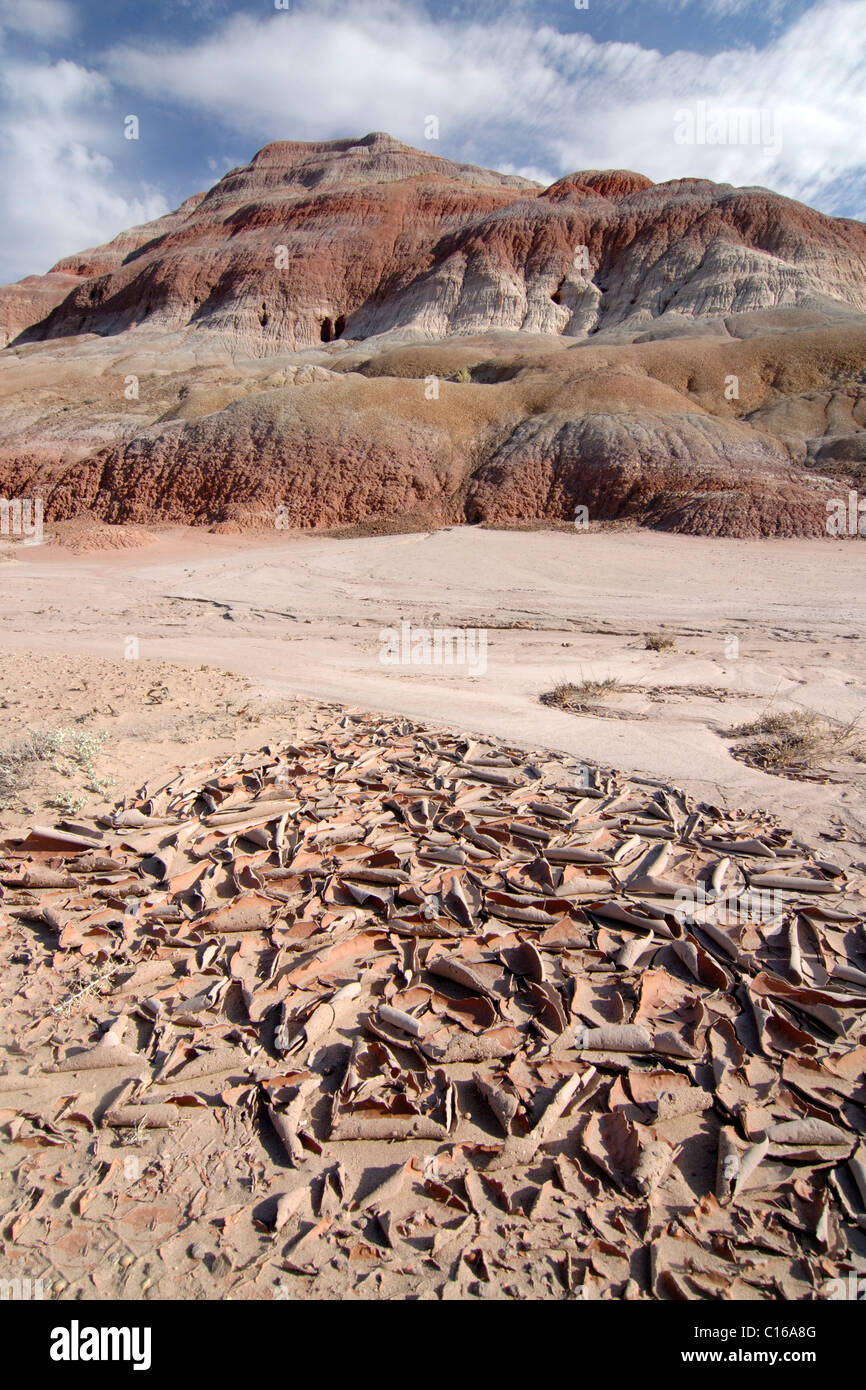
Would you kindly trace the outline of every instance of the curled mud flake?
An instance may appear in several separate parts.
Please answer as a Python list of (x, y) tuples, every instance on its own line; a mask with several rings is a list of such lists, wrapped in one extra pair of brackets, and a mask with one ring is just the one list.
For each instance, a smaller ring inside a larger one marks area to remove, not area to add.
[(733, 976), (718, 964), (707, 952), (702, 949), (694, 937), (688, 935), (671, 943), (671, 948), (697, 981), (713, 990), (729, 990), (733, 983)]
[(632, 1176), (635, 1187), (641, 1195), (649, 1197), (661, 1186), (671, 1167), (679, 1151), (675, 1146), (658, 1137), (651, 1137), (640, 1142), (640, 1153)]
[(526, 1165), (531, 1162), (543, 1144), (551, 1139), (560, 1120), (582, 1086), (586, 1084), (586, 1077), (574, 1072), (560, 1087), (533, 1128), (526, 1136), (510, 1136), (488, 1164), (486, 1172)]
[(197, 925), (199, 929), (211, 934), (228, 934), (237, 932), (264, 931), (268, 929), (278, 905), (272, 900), (251, 895), (239, 899), (233, 904), (205, 916)]
[(640, 1142), (636, 1126), (623, 1115), (622, 1111), (617, 1110), (608, 1115), (591, 1115), (579, 1134), (581, 1149), (620, 1191), (625, 1192), (631, 1187), (640, 1157)]
[(629, 971), (638, 965), (652, 950), (656, 941), (654, 933), (651, 928), (645, 936), (639, 936), (628, 941), (619, 949), (614, 957), (616, 965), (624, 971)]
[(609, 1025), (595, 1028), (582, 1027), (575, 1031), (575, 1048), (579, 1051), (622, 1052), (647, 1053), (653, 1051), (653, 1040), (648, 1030), (641, 1025)]
[(380, 1018), (390, 1025), (415, 1038), (422, 1036), (424, 1031), (424, 1025), (417, 1019), (401, 1010), (382, 1004), (378, 1011)]
[(178, 1106), (168, 1103), (145, 1104), (129, 1104), (112, 1107), (103, 1115), (102, 1124), (107, 1127), (140, 1130), (169, 1128), (179, 1123), (182, 1118), (182, 1111)]
[(866, 1211), (866, 1142), (861, 1141), (857, 1149), (849, 1159), (849, 1168), (854, 1179), (859, 1195), (862, 1208)]
[(458, 959), (454, 956), (442, 953), (427, 961), (426, 968), (428, 972), (461, 985), (475, 993), (482, 994), (492, 994), (493, 992), (482, 974), (467, 963)]
[(281, 1194), (278, 1198), (274, 1217), (273, 1230), (274, 1235), (279, 1234), (288, 1223), (300, 1210), (307, 1200), (309, 1195), (309, 1189), (304, 1185), (289, 1192)]
[(448, 913), (463, 926), (473, 931), (476, 927), (477, 917), (482, 907), (482, 898), (480, 893), (473, 885), (464, 883), (457, 875), (452, 875), (443, 898), (443, 905)]
[(823, 1145), (852, 1147), (855, 1142), (851, 1134), (825, 1121), (813, 1117), (809, 1118), (775, 1124), (767, 1132), (767, 1138), (776, 1145), (788, 1145), (814, 1147)]
[(167, 1075), (164, 1070), (158, 1077), (158, 1082), (166, 1084), (176, 1084), (233, 1072), (240, 1074), (248, 1070), (252, 1065), (252, 1058), (240, 1048), (229, 1047), (201, 1051), (189, 1061)]
[(303, 1123), (303, 1116), (309, 1098), (317, 1087), (317, 1082), (311, 1078), (299, 1083), (295, 1095), (284, 1110), (274, 1103), (266, 1102), (266, 1109), (272, 1125), (281, 1141), (286, 1154), (292, 1166), (297, 1166), (306, 1159), (307, 1153), (299, 1133)]
[(382, 1211), (389, 1209), (402, 1192), (410, 1176), (410, 1161), (394, 1169), (389, 1176), (377, 1184), (361, 1199), (352, 1204), (352, 1210), (367, 1211), (365, 1210)]
[(684, 1086), (659, 1094), (656, 1104), (656, 1118), (659, 1122), (687, 1115), (701, 1113), (711, 1108), (714, 1102), (713, 1094), (699, 1088)]
[(331, 1128), (330, 1137), (332, 1141), (351, 1141), (416, 1140), (444, 1140), (448, 1138), (448, 1130), (444, 1125), (428, 1116), (420, 1115), (386, 1115), (366, 1114), (362, 1111), (340, 1115)]
[(476, 1070), (473, 1074), (473, 1082), (495, 1116), (505, 1134), (509, 1135), (512, 1131), (512, 1124), (520, 1109), (519, 1099), (508, 1090), (497, 1084), (491, 1076)]
[(426, 1035), (419, 1043), (420, 1049), (426, 1056), (439, 1063), (448, 1065), (457, 1063), (493, 1060), (506, 1057), (516, 1052), (522, 1044), (524, 1035), (515, 1028), (504, 1026), (477, 1036), (448, 1029), (441, 1029)]
[(57, 1063), (50, 1070), (54, 1072), (75, 1072), (117, 1068), (130, 1069), (139, 1069), (143, 1075), (149, 1075), (150, 1071), (145, 1057), (119, 1042), (106, 1036), (90, 1049), (70, 1054)]

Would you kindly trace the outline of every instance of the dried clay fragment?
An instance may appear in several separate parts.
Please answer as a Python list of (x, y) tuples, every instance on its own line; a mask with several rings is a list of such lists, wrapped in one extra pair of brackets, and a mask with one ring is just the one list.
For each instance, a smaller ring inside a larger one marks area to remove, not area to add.
[(178, 1122), (180, 1115), (179, 1107), (168, 1103), (147, 1105), (137, 1105), (133, 1104), (121, 1105), (107, 1111), (102, 1118), (103, 1125), (113, 1128), (142, 1128), (146, 1129), (167, 1128)]
[(847, 1156), (853, 1149), (856, 1140), (853, 1135), (815, 1117), (775, 1124), (767, 1132), (766, 1139), (778, 1150), (795, 1158), (805, 1149), (811, 1154), (816, 1149), (821, 1152), (838, 1153), (843, 1150)]
[(145, 1058), (118, 1042), (104, 1038), (93, 1047), (85, 1051), (71, 1054), (54, 1065), (49, 1071), (57, 1073), (104, 1069), (137, 1067), (145, 1074), (149, 1074), (149, 1068)]
[(441, 1141), (448, 1138), (448, 1132), (445, 1126), (427, 1116), (421, 1115), (390, 1115), (372, 1114), (359, 1111), (339, 1115), (331, 1128), (330, 1139), (338, 1141), (368, 1141), (421, 1139)]
[(454, 1063), (494, 1060), (508, 1056), (518, 1051), (523, 1041), (522, 1034), (515, 1028), (504, 1027), (475, 1035), (462, 1031), (437, 1030), (436, 1034), (428, 1034), (418, 1041), (419, 1050), (433, 1060), (446, 1065)]
[(519, 1102), (516, 1096), (495, 1084), (491, 1078), (476, 1070), (473, 1074), (473, 1080), (477, 1089), (487, 1103), (506, 1135), (510, 1135), (512, 1123), (519, 1110)]
[(525, 1166), (531, 1163), (538, 1150), (551, 1136), (553, 1131), (582, 1084), (587, 1084), (595, 1074), (592, 1068), (583, 1075), (575, 1072), (563, 1082), (544, 1112), (528, 1135), (519, 1137), (511, 1136), (487, 1165), (485, 1171), (490, 1172), (517, 1166)]
[(265, 1105), (272, 1124), (292, 1165), (296, 1166), (305, 1160), (307, 1153), (298, 1133), (307, 1099), (311, 1092), (317, 1088), (317, 1082), (313, 1077), (300, 1082), (296, 1093), (284, 1111), (269, 1102)]
[(637, 1053), (652, 1052), (654, 1043), (647, 1029), (637, 1023), (625, 1025), (605, 1025), (593, 1028), (584, 1027), (577, 1030), (575, 1036), (575, 1048), (579, 1051), (627, 1052)]
[(232, 1072), (243, 1073), (251, 1066), (251, 1058), (238, 1047), (226, 1047), (201, 1052), (169, 1075), (161, 1074), (158, 1079), (159, 1084), (177, 1084)]
[(712, 1107), (715, 1099), (711, 1093), (697, 1087), (682, 1086), (661, 1093), (656, 1102), (656, 1117), (658, 1122), (687, 1115), (700, 1113)]
[(633, 1173), (633, 1180), (638, 1192), (645, 1196), (651, 1196), (664, 1180), (679, 1150), (659, 1137), (654, 1137), (644, 1142), (640, 1142), (640, 1150), (638, 1160)]

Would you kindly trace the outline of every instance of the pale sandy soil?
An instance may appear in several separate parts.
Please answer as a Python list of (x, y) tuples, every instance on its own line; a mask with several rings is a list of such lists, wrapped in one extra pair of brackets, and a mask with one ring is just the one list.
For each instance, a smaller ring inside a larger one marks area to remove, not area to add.
[[(21, 763), (0, 813), (6, 827), (85, 814), (172, 770), (253, 747), (303, 739), (317, 699), (391, 712), (664, 780), (722, 806), (771, 809), (816, 846), (824, 834), (845, 836), (831, 854), (847, 867), (866, 868), (866, 778), (863, 764), (834, 765), (824, 784), (770, 776), (733, 759), (724, 732), (767, 707), (812, 709), (847, 723), (866, 707), (866, 672), (862, 620), (866, 548), (852, 543), (710, 541), (635, 532), (589, 534), (464, 531), (345, 540), (319, 538), (247, 539), (175, 530), (139, 548), (73, 552), (58, 544), (17, 550), (0, 565), (0, 781), (4, 750), (19, 748), (32, 732), (67, 730), (57, 754)], [(283, 1297), (280, 1270), (258, 1259), (261, 1238), (249, 1215), (282, 1189), (287, 1176), (276, 1149), (264, 1158), (232, 1111), (221, 1128), (208, 1111), (193, 1148), (161, 1131), (123, 1141), (87, 1130), (74, 1151), (52, 1149), (50, 1140), (24, 1138), (0, 1168), (0, 1208), (15, 1225), (10, 1249), (23, 1276), (45, 1274), (42, 1210), (28, 1188), (70, 1203), (50, 1216), (52, 1297)], [(13, 1071), (62, 1041), (87, 1042), (110, 1006), (106, 980), (74, 952), (54, 952), (49, 934), (21, 921), (5, 934), (1, 1046)], [(460, 668), (382, 665), (379, 633), (404, 621), (418, 625), (476, 627), (488, 632), (487, 670), (473, 678)], [(608, 709), (625, 717), (578, 717), (539, 703), (557, 681), (611, 676), (639, 690), (613, 696)], [(352, 1296), (404, 1297), (405, 1290), (371, 1278)], [(663, 629), (676, 639), (672, 650), (648, 652), (643, 635)], [(348, 1163), (353, 1186), (369, 1157), (356, 1145)], [(104, 740), (85, 757), (75, 756), (80, 734)], [(348, 1296), (342, 1266), (326, 1296)], [(533, 1297), (561, 1296), (552, 1282), (533, 1285)], [(713, 694), (662, 693), (669, 686), (711, 688)], [(429, 1277), (411, 1296), (436, 1297)], [(124, 656), (136, 637), (138, 658)]]
[[(60, 544), (15, 548), (0, 566), (0, 633), (3, 643), (4, 744), (26, 730), (74, 723), (108, 732), (109, 742), (94, 764), (109, 797), (167, 764), (210, 753), (212, 744), (259, 743), (281, 736), (293, 697), (312, 697), (425, 719), (673, 782), (723, 805), (764, 806), (812, 833), (840, 817), (859, 841), (866, 837), (866, 796), (862, 764), (837, 767), (826, 785), (771, 776), (732, 758), (727, 730), (767, 708), (806, 708), (847, 723), (866, 710), (866, 647), (862, 633), (866, 548), (854, 541), (742, 541), (681, 537), (645, 532), (521, 533), (462, 528), (432, 534), (350, 539), (299, 537), (242, 539), (177, 528), (140, 547), (75, 553)], [(405, 622), (417, 626), (477, 628), (487, 633), (486, 672), (472, 676), (464, 667), (382, 665), (380, 632)], [(559, 681), (612, 676), (638, 689), (609, 701), (615, 719), (578, 716), (541, 705), (538, 697)], [(676, 639), (673, 650), (647, 651), (643, 635), (662, 629)], [(246, 686), (198, 669), (204, 665), (247, 678)], [(713, 693), (659, 692), (665, 686), (709, 688)], [(139, 659), (125, 659), (130, 637), (137, 639)]]

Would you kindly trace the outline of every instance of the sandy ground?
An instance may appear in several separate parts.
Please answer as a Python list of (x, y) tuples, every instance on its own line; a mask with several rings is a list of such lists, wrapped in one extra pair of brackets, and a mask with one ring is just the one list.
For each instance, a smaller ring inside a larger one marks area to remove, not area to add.
[[(866, 779), (856, 765), (821, 785), (766, 774), (733, 758), (726, 731), (768, 707), (812, 709), (847, 723), (866, 710), (866, 654), (862, 626), (866, 548), (849, 540), (757, 542), (678, 537), (646, 532), (526, 533), (459, 528), (433, 534), (345, 539), (298, 537), (244, 539), (173, 528), (143, 547), (74, 554), (61, 544), (14, 548), (0, 566), (0, 627), (4, 648), (4, 743), (27, 729), (77, 724), (108, 733), (105, 754), (96, 758), (97, 782), (113, 778), (107, 797), (169, 763), (247, 740), (251, 745), (284, 734), (294, 697), (334, 700), (573, 754), (576, 758), (673, 782), (723, 805), (767, 808), (814, 832), (839, 816), (859, 840), (866, 836)], [(416, 628), (474, 628), (487, 634), (486, 666), (383, 665), (381, 631), (407, 622)], [(639, 690), (614, 695), (608, 718), (576, 716), (539, 703), (557, 681), (609, 677)], [(644, 634), (661, 630), (676, 640), (672, 650), (647, 651)]]
[[(866, 549), (851, 543), (709, 541), (636, 532), (589, 534), (464, 531), (371, 538), (240, 538), (174, 530), (141, 547), (74, 552), (61, 544), (16, 549), (0, 562), (0, 635), (4, 652), (0, 685), (0, 824), (10, 827), (84, 816), (151, 780), (160, 786), (175, 769), (309, 736), (317, 699), (397, 714), (534, 749), (551, 748), (574, 758), (673, 783), (719, 806), (770, 809), (806, 841), (842, 835), (831, 854), (848, 868), (866, 869), (866, 766), (833, 766), (825, 783), (769, 776), (733, 758), (725, 732), (768, 706), (812, 709), (847, 723), (866, 707), (866, 656), (861, 633)], [(259, 1257), (255, 1215), (270, 1209), (286, 1178), (277, 1150), (263, 1156), (231, 1109), (219, 1123), (207, 1111), (195, 1147), (154, 1134), (112, 1140), (88, 1130), (72, 1153), (23, 1131), (0, 1172), (0, 1209), (11, 1216), (12, 1252), (21, 1275), (44, 1275), (43, 1207), (50, 1217), (52, 1297), (289, 1297), (284, 1274)], [(4, 938), (1, 1047), (12, 1070), (62, 1042), (91, 1042), (111, 1003), (101, 970), (73, 952), (55, 952), (48, 934), (20, 922)], [(480, 629), (487, 637), (486, 669), (382, 663), (381, 631), (402, 624)], [(606, 717), (574, 716), (539, 701), (559, 681), (612, 676), (625, 686), (605, 702)], [(328, 1270), (320, 1296), (345, 1296), (352, 1258), (368, 1258), (363, 1243)], [(352, 1297), (406, 1297), (378, 1274), (360, 1282)], [(535, 1271), (531, 1297), (561, 1297), (555, 1278)], [(662, 630), (675, 641), (668, 650), (647, 651), (644, 636)], [(35, 735), (42, 755), (9, 759)], [(410, 1296), (436, 1297), (428, 1278)]]

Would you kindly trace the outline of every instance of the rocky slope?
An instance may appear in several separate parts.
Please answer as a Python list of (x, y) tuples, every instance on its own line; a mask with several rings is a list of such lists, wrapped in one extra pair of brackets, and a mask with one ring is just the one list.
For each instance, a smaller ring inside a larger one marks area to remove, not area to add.
[(584, 506), (591, 522), (616, 518), (711, 534), (824, 534), (828, 501), (862, 474), (866, 428), (866, 227), (828, 217), (762, 189), (736, 189), (694, 179), (658, 184), (626, 171), (577, 173), (544, 190), (524, 180), (442, 160), (376, 133), (358, 141), (274, 144), (166, 217), (58, 264), (50, 274), (0, 290), (0, 323), (12, 345), (0, 357), (0, 489), (6, 495), (41, 495), (55, 520), (89, 510), (108, 521), (172, 520), (236, 526), (328, 526), (412, 519), (413, 524), (570, 520)]

